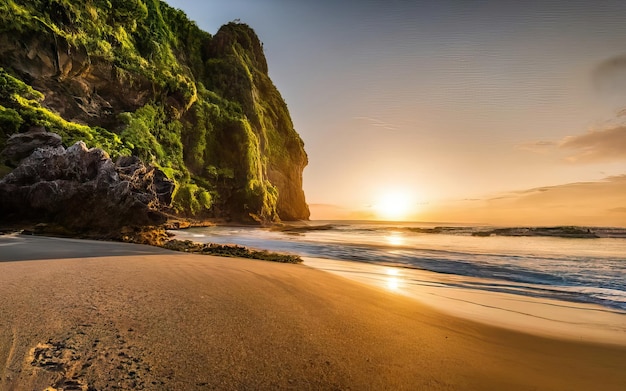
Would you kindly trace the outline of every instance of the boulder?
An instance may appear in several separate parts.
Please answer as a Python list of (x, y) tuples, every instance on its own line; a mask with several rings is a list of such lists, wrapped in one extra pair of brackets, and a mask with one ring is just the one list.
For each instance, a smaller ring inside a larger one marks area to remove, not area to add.
[(45, 146), (60, 146), (62, 141), (61, 137), (54, 133), (47, 132), (44, 127), (38, 126), (34, 126), (24, 133), (17, 133), (9, 137), (6, 143), (5, 149), (0, 154), (0, 158), (7, 166), (16, 167), (21, 160), (31, 155), (32, 152), (38, 148)]
[[(94, 232), (109, 233), (125, 226), (150, 226), (164, 223), (167, 218), (159, 211), (170, 203), (175, 184), (159, 169), (146, 165), (135, 157), (122, 157), (115, 164), (106, 152), (97, 148), (88, 149), (82, 140), (66, 149), (60, 145), (56, 145), (57, 135), (43, 131), (47, 134), (38, 136), (40, 140), (52, 140), (51, 144), (38, 147), (10, 173), (0, 180), (0, 221), (7, 223), (54, 223), (76, 233)], [(26, 146), (21, 148), (18, 141), (14, 141), (14, 150), (26, 150)], [(20, 138), (31, 145), (30, 138)]]

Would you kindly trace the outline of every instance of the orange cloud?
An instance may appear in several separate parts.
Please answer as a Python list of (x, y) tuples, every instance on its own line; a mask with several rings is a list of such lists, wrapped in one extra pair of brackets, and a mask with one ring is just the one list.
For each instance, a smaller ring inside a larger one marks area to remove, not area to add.
[(590, 163), (626, 160), (626, 126), (620, 126), (603, 130), (593, 130), (583, 135), (567, 137), (560, 143), (560, 148), (574, 151), (574, 154), (567, 157), (567, 161), (575, 163)]
[(581, 225), (626, 227), (626, 175), (607, 178), (597, 182), (582, 182), (537, 188), (503, 194), (478, 201), (450, 203), (431, 210), (422, 217), (431, 221), (446, 221), (466, 223), (478, 223), (502, 225)]

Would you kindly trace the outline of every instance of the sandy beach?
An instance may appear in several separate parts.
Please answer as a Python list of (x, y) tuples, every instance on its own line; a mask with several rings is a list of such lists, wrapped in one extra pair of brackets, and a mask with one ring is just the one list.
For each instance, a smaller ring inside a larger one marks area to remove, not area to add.
[(520, 294), (505, 293), (499, 288), (508, 286), (505, 282), (452, 274), (436, 273), (423, 270), (370, 264), (365, 262), (354, 262), (312, 258), (305, 258), (305, 265), (329, 272), (343, 277), (413, 298), (441, 312), (500, 327), (548, 337), (626, 346), (626, 311), (594, 304), (552, 299)]
[(21, 236), (0, 236), (0, 390), (245, 390), (268, 389), (329, 390), (626, 390), (626, 347), (617, 343), (591, 343), (533, 335), (491, 326), (438, 311), (412, 298), (301, 265), (185, 254), (139, 245)]

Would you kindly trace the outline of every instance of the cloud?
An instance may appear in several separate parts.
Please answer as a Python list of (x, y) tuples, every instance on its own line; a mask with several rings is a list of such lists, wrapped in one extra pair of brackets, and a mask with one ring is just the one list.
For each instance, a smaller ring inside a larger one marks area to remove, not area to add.
[(553, 141), (547, 141), (543, 140), (541, 141), (529, 142), (517, 145), (516, 148), (520, 150), (544, 154), (550, 151), (559, 144)]
[(626, 160), (626, 126), (624, 125), (602, 130), (593, 130), (583, 135), (567, 137), (558, 145), (562, 149), (573, 151), (573, 154), (567, 157), (566, 160), (573, 163), (590, 163)]
[(359, 116), (360, 117), (355, 117), (352, 119), (359, 121), (365, 122), (369, 125), (378, 128), (386, 130), (393, 131), (398, 130), (398, 127), (393, 124), (381, 120), (373, 117)]
[[(593, 129), (585, 134), (567, 137), (558, 142), (549, 140), (533, 141), (517, 145), (517, 149), (540, 154), (555, 153), (559, 150), (563, 153), (568, 153), (564, 160), (571, 163), (590, 163), (622, 161), (626, 160), (626, 125), (617, 123), (617, 125), (609, 125), (599, 129)], [(626, 103), (626, 53), (606, 59), (600, 63), (592, 70), (592, 79), (598, 91), (603, 95), (620, 98), (620, 102)], [(626, 108), (617, 113), (617, 121), (623, 122), (622, 120), (626, 115)]]
[(488, 199), (489, 201), (493, 201), (503, 199), (514, 199), (518, 200), (533, 197), (542, 197), (546, 198), (550, 197), (567, 199), (570, 196), (582, 195), (583, 193), (587, 195), (595, 192), (599, 192), (606, 190), (608, 194), (619, 194), (616, 189), (626, 190), (626, 175), (619, 175), (605, 178), (601, 181), (581, 182), (577, 182), (551, 186), (546, 186), (516, 191)]
[(626, 55), (620, 55), (608, 59), (598, 64), (593, 71), (592, 77), (595, 85), (599, 92), (604, 94), (617, 95), (623, 96), (626, 90)]
[(606, 177), (600, 181), (580, 182), (534, 188), (494, 195), (486, 198), (481, 202), (451, 202), (432, 209), (422, 217), (431, 221), (448, 221), (505, 225), (575, 225), (626, 226), (626, 202), (624, 198), (626, 191), (626, 175)]

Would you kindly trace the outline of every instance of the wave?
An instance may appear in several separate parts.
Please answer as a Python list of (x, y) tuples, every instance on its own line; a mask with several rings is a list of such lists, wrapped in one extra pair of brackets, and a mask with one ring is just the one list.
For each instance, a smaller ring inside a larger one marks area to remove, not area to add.
[(384, 226), (386, 227), (366, 228), (357, 228), (356, 231), (404, 231), (421, 234), (438, 234), (457, 235), (486, 236), (527, 237), (551, 237), (588, 239), (601, 238), (626, 238), (626, 229), (610, 227), (606, 228), (578, 226), (529, 227), (503, 227), (499, 228), (489, 227), (444, 226), (428, 227)]
[[(306, 257), (321, 258), (359, 262), (424, 270), (443, 274), (465, 276), (491, 281), (480, 289), (504, 291), (517, 294), (597, 304), (614, 309), (626, 310), (626, 260), (623, 255), (626, 251), (626, 240), (601, 238), (597, 242), (579, 238), (495, 236), (489, 238), (477, 237), (471, 232), (480, 232), (485, 227), (428, 227), (333, 224), (318, 224), (313, 230), (308, 227), (284, 227), (280, 230), (266, 230), (255, 228), (213, 227), (180, 231), (176, 234), (197, 241), (225, 244), (237, 244), (249, 247), (291, 253)], [(397, 233), (404, 238), (404, 242), (389, 243), (388, 239)]]

